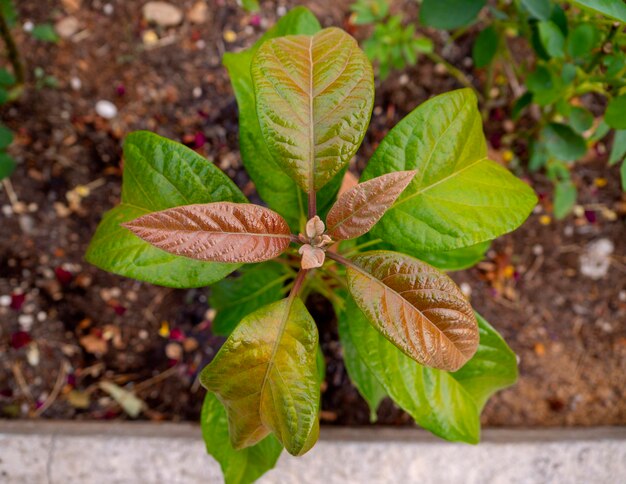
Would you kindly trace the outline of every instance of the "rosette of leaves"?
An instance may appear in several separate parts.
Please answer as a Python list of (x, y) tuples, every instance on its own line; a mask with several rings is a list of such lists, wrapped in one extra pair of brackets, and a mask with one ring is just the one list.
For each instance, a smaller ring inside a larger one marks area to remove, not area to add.
[[(220, 462), (228, 483), (252, 482), (274, 465), (283, 448), (293, 455), (302, 455), (314, 445), (319, 435), (320, 387), (324, 372), (316, 325), (304, 302), (313, 291), (329, 298), (337, 313), (348, 373), (374, 413), (381, 398), (389, 396), (422, 426), (445, 439), (476, 443), (479, 439), (479, 415), (488, 397), (515, 382), (517, 374), (515, 356), (492, 327), (473, 311), (466, 297), (448, 276), (419, 257), (423, 254), (439, 264), (479, 258), (486, 242), (521, 225), (537, 201), (530, 188), (488, 157), (475, 97), (470, 90), (456, 91), (433, 98), (413, 111), (383, 140), (358, 185), (337, 197), (338, 181), (362, 142), (372, 110), (374, 94), (372, 66), (353, 38), (337, 28), (321, 30), (315, 18), (305, 9), (295, 9), (249, 50), (225, 58), (239, 103), (242, 159), (269, 207), (249, 204), (241, 192), (218, 168), (189, 149), (148, 132), (130, 134), (124, 146), (125, 164), (121, 204), (105, 215), (88, 250), (87, 259), (102, 268), (142, 280), (174, 287), (196, 287), (215, 283), (211, 300), (218, 310), (216, 329), (229, 338), (199, 377), (207, 392), (202, 414), (202, 428), (208, 452)], [(237, 270), (239, 277), (218, 281)]]

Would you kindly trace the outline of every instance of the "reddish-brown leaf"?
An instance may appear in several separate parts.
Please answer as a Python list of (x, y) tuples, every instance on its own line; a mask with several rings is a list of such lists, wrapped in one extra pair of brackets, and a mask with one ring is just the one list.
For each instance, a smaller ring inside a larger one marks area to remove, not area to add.
[(357, 304), (376, 328), (388, 339), (410, 357), (424, 365), (450, 371), (456, 371), (473, 356), (477, 349), (479, 338), (477, 323), (473, 310), (458, 287), (449, 277), (423, 262), (403, 254), (386, 251), (372, 251), (353, 257), (352, 262), (356, 265), (347, 267), (348, 287)]
[(161, 249), (174, 254), (207, 261), (235, 263), (259, 262), (271, 259), (282, 253), (290, 243), (290, 231), (286, 222), (280, 215), (269, 209), (257, 205), (226, 202), (181, 206), (145, 215), (123, 225), (144, 240)]
[(392, 172), (357, 185), (342, 195), (333, 206), (327, 215), (327, 234), (336, 239), (349, 239), (358, 237), (368, 232), (392, 205), (416, 174), (415, 170), (409, 171)]

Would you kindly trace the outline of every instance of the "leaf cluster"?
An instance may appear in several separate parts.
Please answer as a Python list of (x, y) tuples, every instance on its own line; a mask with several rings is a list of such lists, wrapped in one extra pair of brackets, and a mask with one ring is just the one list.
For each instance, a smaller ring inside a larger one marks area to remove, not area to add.
[[(555, 185), (554, 213), (557, 218), (562, 218), (570, 212), (576, 201), (576, 187), (571, 178), (570, 172), (571, 164), (585, 156), (589, 145), (604, 137), (613, 129), (614, 139), (609, 164), (623, 163), (621, 170), (624, 188), (626, 189), (626, 146), (623, 141), (626, 128), (626, 34), (624, 27), (626, 20), (626, 5), (622, 2), (598, 0), (569, 1), (566, 9), (553, 0), (522, 0), (518, 2), (498, 3), (498, 7), (489, 7), (488, 14), (479, 21), (478, 14), (487, 3), (483, 0), (424, 0), (420, 12), (420, 20), (425, 25), (442, 29), (457, 29), (461, 32), (470, 25), (479, 23), (482, 27), (473, 45), (472, 55), (476, 68), (489, 68), (487, 86), (491, 86), (496, 63), (512, 65), (514, 74), (526, 88), (525, 93), (518, 98), (512, 108), (513, 118), (517, 117), (533, 103), (541, 116), (529, 135), (531, 139), (530, 170), (544, 169)], [(536, 57), (517, 61), (509, 50), (509, 38), (524, 38)], [(603, 116), (598, 117), (583, 106), (581, 97), (592, 93), (603, 97), (606, 104)]]
[[(451, 441), (478, 442), (480, 429), (480, 411), (491, 394), (517, 380), (515, 356), (491, 326), (473, 311), (466, 297), (446, 274), (424, 260), (444, 268), (468, 265), (479, 259), (492, 239), (521, 225), (537, 201), (532, 190), (489, 157), (474, 93), (465, 89), (438, 96), (416, 108), (385, 137), (370, 161), (358, 185), (338, 195), (340, 182), (368, 127), (374, 100), (373, 67), (351, 36), (336, 28), (321, 29), (315, 17), (304, 8), (295, 8), (249, 50), (224, 56), (240, 110), (240, 141), (243, 163), (268, 207), (250, 204), (239, 190), (216, 166), (185, 147), (146, 131), (129, 134), (124, 145), (125, 165), (121, 203), (105, 215), (88, 249), (87, 260), (104, 269), (141, 280), (173, 287), (195, 287), (214, 284), (211, 301), (218, 311), (214, 330), (229, 337), (199, 379), (208, 392), (203, 409), (202, 425), (208, 452), (218, 459), (228, 482), (251, 482), (274, 465), (283, 447), (292, 455), (302, 455), (314, 445), (319, 435), (320, 386), (324, 371), (316, 324), (304, 303), (313, 291), (326, 297), (336, 310), (349, 375), (371, 407), (373, 418), (381, 398), (388, 395), (426, 429)], [(237, 270), (239, 277), (223, 279)]]

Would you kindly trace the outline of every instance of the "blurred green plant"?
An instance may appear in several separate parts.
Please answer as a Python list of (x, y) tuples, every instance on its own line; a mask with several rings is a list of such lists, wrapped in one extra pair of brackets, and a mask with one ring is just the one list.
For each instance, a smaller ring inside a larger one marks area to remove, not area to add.
[[(622, 163), (622, 174), (626, 149), (624, 143), (626, 124), (626, 35), (624, 31), (626, 20), (626, 4), (619, 1), (611, 2), (596, 0), (561, 2), (563, 6), (551, 0), (522, 0), (511, 2), (499, 1), (483, 10), (484, 15), (478, 15), (486, 2), (473, 0), (439, 1), (423, 0), (420, 21), (430, 27), (459, 30), (452, 35), (457, 37), (470, 25), (478, 23), (481, 29), (473, 44), (472, 55), (475, 67), (486, 68), (485, 98), (489, 99), (493, 81), (499, 67), (507, 69), (525, 91), (514, 101), (511, 111), (514, 120), (533, 104), (536, 121), (527, 135), (530, 147), (529, 168), (533, 171), (543, 169), (554, 184), (554, 216), (560, 219), (570, 213), (577, 200), (577, 189), (570, 173), (573, 163), (583, 158), (593, 144), (614, 130), (614, 139), (609, 164)], [(524, 38), (534, 55), (517, 61), (510, 49), (509, 40)], [(443, 7), (443, 3), (454, 3), (456, 15), (452, 19)], [(600, 96), (603, 100), (590, 106), (588, 95)], [(606, 105), (603, 116), (598, 116), (597, 108)], [(589, 107), (594, 107), (596, 114), (591, 113)]]
[[(7, 54), (7, 58), (11, 65), (13, 73), (4, 68), (0, 68), (0, 105), (10, 102), (18, 98), (21, 94), (24, 81), (24, 70), (19, 51), (11, 32), (11, 27), (15, 25), (17, 18), (17, 14), (15, 8), (10, 0), (0, 0), (0, 34), (4, 42)], [(13, 135), (10, 129), (0, 122), (0, 180), (7, 178), (12, 174), (16, 166), (15, 160), (10, 155), (7, 150), (13, 141)]]
[(421, 54), (437, 64), (441, 65), (464, 86), (472, 87), (471, 81), (467, 78), (463, 72), (452, 65), (434, 51), (433, 41), (428, 37), (416, 34), (416, 26), (412, 24), (404, 25), (403, 16), (399, 14), (390, 16), (388, 0), (358, 0), (350, 6), (353, 13), (351, 20), (354, 25), (373, 25), (372, 35), (363, 42), (363, 48), (367, 56), (378, 67), (378, 75), (382, 80), (386, 79), (393, 69), (402, 69), (416, 64)]

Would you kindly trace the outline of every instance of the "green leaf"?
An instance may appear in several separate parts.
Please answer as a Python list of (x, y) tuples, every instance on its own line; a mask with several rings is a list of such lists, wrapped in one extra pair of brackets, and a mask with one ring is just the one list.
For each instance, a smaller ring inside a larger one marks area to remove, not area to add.
[[(319, 31), (321, 27), (313, 14), (304, 7), (296, 7), (278, 21), (276, 25), (265, 33), (250, 49), (237, 53), (225, 53), (223, 61), (229, 73), (239, 108), (239, 141), (243, 164), (254, 183), (259, 194), (269, 207), (281, 214), (287, 221), (294, 232), (300, 231), (307, 219), (307, 197), (292, 179), (279, 166), (269, 152), (261, 132), (256, 111), (256, 104), (250, 69), (252, 59), (259, 48), (266, 40), (282, 36), (297, 34), (313, 34)], [(318, 210), (323, 216), (330, 207), (342, 182), (342, 171), (317, 194)]]
[(59, 38), (51, 24), (45, 23), (37, 25), (32, 29), (31, 34), (35, 39), (46, 42), (55, 43), (59, 42)]
[(569, 54), (574, 58), (583, 58), (591, 53), (598, 42), (599, 38), (599, 33), (597, 29), (593, 24), (585, 23), (577, 26), (570, 34), (567, 40), (567, 49)]
[(461, 383), (467, 392), (471, 394), (476, 402), (480, 412), (489, 398), (498, 391), (514, 384), (518, 379), (517, 357), (498, 333), (483, 317), (476, 313), (480, 336), (480, 342), (476, 355), (458, 371), (451, 374), (455, 379)]
[(310, 449), (317, 439), (319, 432), (318, 412), (320, 401), (320, 382), (318, 377), (317, 358), (318, 335), (314, 320), (298, 297), (284, 299), (261, 308), (245, 317), (235, 329), (213, 360), (201, 373), (200, 381), (208, 390), (214, 392), (226, 408), (229, 418), (230, 439), (236, 450), (256, 444), (272, 431), (288, 452), (294, 455), (301, 455)]
[(13, 27), (17, 21), (17, 12), (14, 5), (12, 0), (0, 0), (0, 14), (4, 17), (6, 22), (9, 27)]
[(626, 22), (626, 4), (620, 0), (572, 0), (573, 3), (583, 8), (606, 16), (622, 22)]
[(139, 131), (128, 135), (124, 145), (124, 171), (121, 204), (106, 213), (87, 249), (86, 260), (102, 269), (128, 277), (170, 287), (186, 288), (206, 286), (218, 281), (236, 269), (239, 265), (200, 261), (170, 254), (148, 244), (120, 225), (146, 214), (182, 205), (226, 201), (243, 203), (247, 200), (230, 179), (210, 162), (185, 146), (152, 133)]
[(319, 190), (348, 163), (360, 145), (368, 125), (373, 105), (374, 92), (373, 73), (370, 62), (351, 36), (338, 28), (327, 28), (312, 36), (293, 36), (269, 40), (260, 47), (252, 62), (251, 70), (256, 98), (259, 123), (268, 148), (278, 163), (307, 194)]
[(15, 160), (9, 155), (5, 152), (1, 151), (0, 154), (0, 180), (7, 178), (13, 173), (16, 167)]
[(350, 10), (354, 13), (354, 24), (361, 25), (381, 21), (388, 15), (389, 8), (388, 0), (358, 0), (350, 6)]
[(543, 46), (550, 57), (555, 58), (564, 58), (564, 51), (565, 39), (562, 32), (557, 25), (550, 21), (540, 21), (538, 25), (539, 36)]
[(240, 0), (241, 2), (242, 7), (248, 12), (255, 12), (259, 11), (260, 7), (259, 6), (258, 0)]
[(370, 409), (370, 422), (376, 422), (377, 418), (377, 410), (381, 402), (387, 395), (385, 390), (375, 375), (370, 369), (357, 350), (350, 331), (349, 324), (349, 320), (353, 315), (346, 313), (345, 309), (339, 310), (336, 309), (338, 324), (339, 335), (343, 351), (343, 358), (347, 373), (351, 381), (357, 389), (359, 393), (367, 403)]
[(532, 140), (530, 144), (530, 151), (529, 168), (531, 172), (535, 172), (544, 167), (547, 163), (549, 159), (549, 155), (545, 143), (539, 140)]
[(495, 28), (492, 25), (481, 31), (473, 45), (472, 50), (472, 55), (474, 63), (477, 68), (481, 68), (490, 64), (494, 58), (498, 50), (499, 40), (498, 34)]
[(571, 211), (576, 202), (577, 196), (577, 190), (575, 185), (569, 180), (565, 180), (557, 183), (555, 187), (554, 198), (554, 216), (560, 220), (567, 216)]
[(228, 336), (244, 317), (265, 305), (282, 299), (284, 293), (283, 286), (289, 274), (283, 265), (271, 261), (263, 263), (244, 267), (240, 270), (241, 276), (234, 278), (227, 278), (213, 285), (211, 289), (210, 304), (217, 311), (217, 315), (213, 322), (212, 329), (214, 334)]
[(610, 127), (622, 130), (622, 129), (626, 129), (626, 93), (620, 96), (612, 99), (609, 103), (605, 112), (605, 121)]
[(348, 333), (362, 360), (385, 389), (394, 402), (411, 415), (419, 425), (439, 436), (448, 440), (478, 443), (480, 431), (479, 415), (486, 402), (494, 393), (515, 383), (518, 375), (517, 358), (498, 333), (480, 315), (476, 314), (480, 336), (480, 344), (474, 357), (459, 370), (453, 373), (427, 368), (415, 363), (389, 342), (373, 328), (352, 299), (348, 297), (343, 323), (343, 334)]
[(282, 451), (282, 447), (274, 436), (270, 435), (253, 446), (240, 450), (235, 450), (230, 442), (228, 430), (228, 421), (226, 410), (213, 393), (207, 391), (202, 408), (201, 419), (201, 425), (203, 437), (208, 454), (212, 455), (220, 465), (224, 476), (225, 484), (251, 484), (268, 471), (274, 467)]
[(517, 120), (520, 116), (524, 109), (531, 104), (533, 100), (533, 96), (532, 92), (527, 91), (518, 98), (516, 100), (514, 104), (512, 109), (511, 114), (512, 119)]
[(545, 21), (549, 19), (551, 12), (551, 5), (549, 0), (521, 0), (522, 5), (525, 7), (534, 18)]
[(588, 130), (592, 127), (594, 120), (593, 114), (585, 108), (579, 107), (572, 107), (569, 115), (569, 119), (571, 126), (577, 133), (581, 134)]
[(613, 143), (609, 158), (609, 165), (613, 165), (618, 163), (626, 157), (626, 130), (616, 130), (613, 140)]
[(529, 75), (527, 79), (527, 86), (529, 91), (533, 93), (533, 100), (541, 106), (545, 106), (555, 103), (563, 94), (563, 81), (555, 73), (540, 64), (533, 73)]
[(442, 30), (449, 30), (468, 25), (474, 22), (483, 6), (486, 4), (486, 0), (423, 0), (419, 14), (419, 19), (422, 24)]
[(485, 254), (491, 245), (491, 241), (486, 241), (478, 244), (449, 251), (430, 253), (424, 252), (420, 254), (409, 254), (414, 256), (441, 270), (450, 271), (456, 271), (466, 269), (473, 266), (483, 260)]
[(13, 74), (11, 74), (8, 70), (4, 68), (0, 68), (0, 86), (10, 86), (14, 84), (15, 84), (16, 80)]
[(13, 134), (11, 130), (5, 126), (1, 124), (0, 125), (0, 150), (3, 150), (9, 146), (13, 141)]
[(392, 400), (410, 415), (422, 427), (447, 440), (477, 443), (479, 439), (480, 427), (478, 405), (472, 396), (462, 385), (447, 372), (422, 366), (404, 354), (376, 330), (367, 320), (352, 298), (348, 298), (346, 306), (343, 337), (348, 334), (362, 360), (382, 385)]
[(563, 161), (574, 161), (584, 156), (587, 150), (586, 144), (584, 139), (567, 125), (556, 123), (550, 123), (543, 128), (541, 132), (541, 136), (548, 152), (554, 157)]
[(622, 187), (622, 190), (626, 192), (626, 160), (624, 162), (623, 160), (620, 170)]
[(568, 20), (564, 10), (560, 5), (556, 4), (552, 4), (552, 7), (549, 19), (551, 21), (559, 28), (564, 37), (567, 37), (569, 32)]
[(486, 144), (482, 130), (481, 118), (474, 93), (467, 88), (434, 97), (410, 113), (382, 141), (363, 173), (363, 181), (394, 171), (417, 170), (417, 175), (394, 204), (372, 230), (373, 235), (391, 243), (404, 252), (412, 253), (416, 251), (439, 252), (470, 246), (492, 239), (517, 227), (526, 219), (536, 202), (536, 196), (530, 187), (515, 177), (502, 166), (488, 159)]

